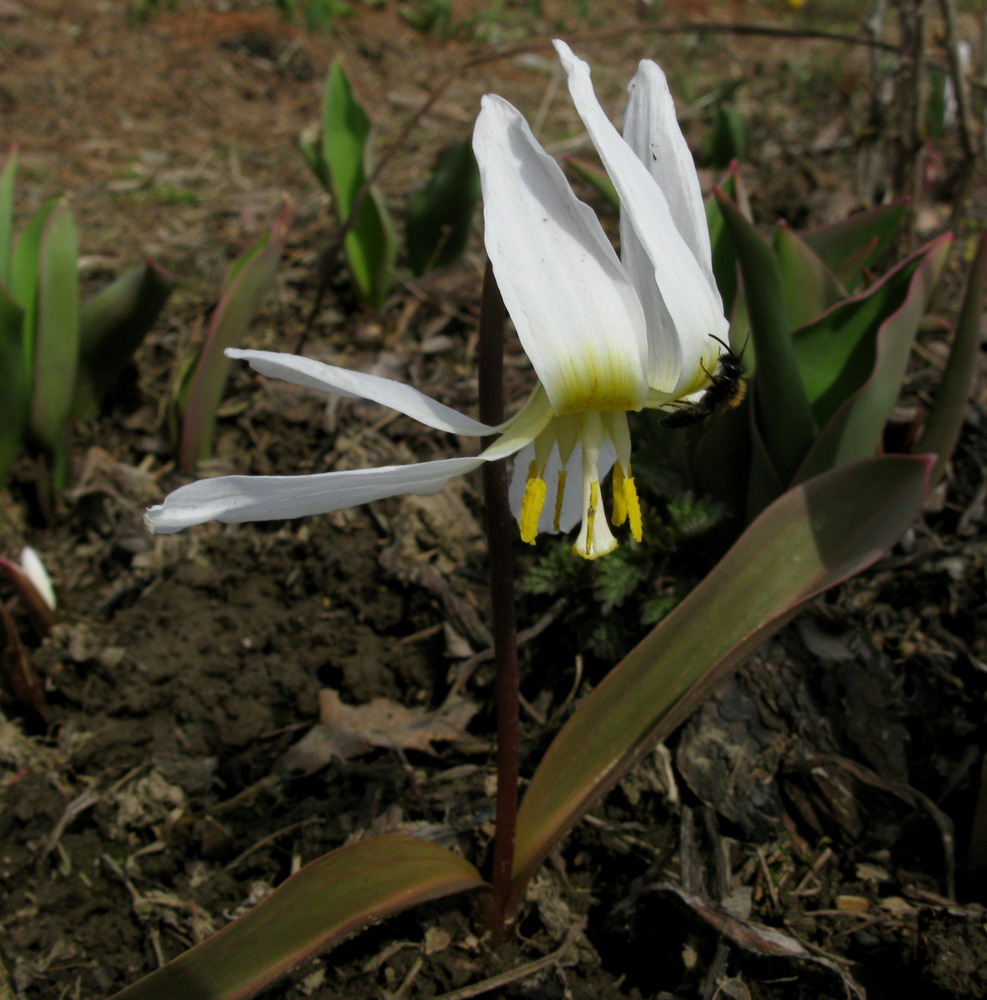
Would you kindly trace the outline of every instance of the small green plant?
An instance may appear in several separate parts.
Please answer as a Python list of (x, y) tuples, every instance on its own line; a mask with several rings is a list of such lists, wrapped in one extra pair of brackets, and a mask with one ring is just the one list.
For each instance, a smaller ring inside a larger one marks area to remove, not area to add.
[(230, 265), (224, 278), (219, 301), (214, 309), (196, 364), (190, 362), (179, 370), (174, 393), (173, 413), (182, 417), (178, 446), (179, 466), (183, 471), (194, 472), (198, 462), (211, 456), (216, 411), (227, 381), (230, 362), (224, 351), (241, 340), (274, 281), (292, 218), (292, 206), (286, 201), (270, 229)]
[(26, 222), (19, 235), (14, 235), (14, 200), (17, 156), (13, 151), (0, 174), (0, 487), (7, 482), (13, 461), (25, 444), (42, 452), (47, 457), (54, 491), (66, 486), (68, 430), (72, 417), (90, 415), (127, 364), (173, 289), (174, 278), (151, 260), (132, 268), (88, 302), (80, 303), (78, 268), (78, 240), (71, 210), (63, 199), (51, 198)]
[(300, 17), (304, 20), (307, 30), (328, 30), (337, 18), (350, 16), (354, 13), (352, 5), (342, 0), (274, 0), (274, 6), (288, 21), (294, 21)]
[[(326, 83), (320, 129), (299, 138), (300, 149), (314, 175), (332, 198), (333, 209), (342, 234), (342, 247), (354, 289), (360, 299), (374, 309), (383, 305), (391, 285), (399, 251), (395, 226), (379, 189), (369, 181), (372, 176), (370, 149), (371, 121), (355, 97), (340, 62), (333, 63)], [(408, 265), (417, 277), (434, 268), (449, 266), (461, 257), (467, 246), (479, 195), (479, 175), (470, 145), (464, 142), (445, 148), (426, 184), (409, 194), (405, 216), (405, 236)]]

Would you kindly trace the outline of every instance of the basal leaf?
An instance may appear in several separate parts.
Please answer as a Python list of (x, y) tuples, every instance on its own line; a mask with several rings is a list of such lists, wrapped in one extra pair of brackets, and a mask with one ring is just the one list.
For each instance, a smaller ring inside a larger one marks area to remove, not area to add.
[(184, 471), (193, 472), (198, 461), (211, 456), (216, 412), (226, 384), (230, 363), (223, 351), (241, 341), (261, 303), (274, 281), (292, 218), (292, 207), (287, 201), (282, 207), (270, 230), (232, 264), (227, 274), (220, 300), (211, 318), (197, 366), (188, 390), (179, 453), (179, 466)]
[(789, 322), (793, 328), (800, 327), (818, 318), (824, 311), (847, 297), (847, 293), (833, 273), (809, 246), (785, 224), (776, 227), (773, 247), (779, 264)]
[(422, 275), (429, 269), (447, 267), (459, 259), (468, 245), (474, 213), (480, 198), (479, 170), (469, 141), (447, 147), (440, 155), (434, 171), (426, 183), (409, 196), (406, 209), (405, 232), (409, 264), (416, 275)]
[(757, 364), (758, 393), (755, 400), (755, 417), (775, 467), (785, 482), (794, 473), (815, 436), (815, 424), (798, 371), (791, 336), (780, 267), (773, 251), (727, 195), (720, 189), (715, 194), (727, 229), (731, 235), (739, 261)]
[(135, 351), (154, 323), (161, 309), (177, 283), (177, 279), (153, 261), (149, 260), (129, 270), (83, 305), (80, 311), (80, 368), (73, 411), (78, 415), (92, 411), (130, 362)]
[(0, 282), (0, 490), (6, 485), (11, 465), (19, 452), (27, 423), (30, 394), (29, 381), (25, 376), (25, 365), (23, 357), (23, 330), (24, 312)]
[[(947, 234), (929, 244), (902, 265), (895, 276), (908, 278), (904, 295), (896, 301), (892, 295), (873, 318), (873, 324), (865, 328), (853, 355), (843, 367), (850, 375), (866, 371), (866, 377), (862, 384), (839, 401), (838, 396), (848, 385), (842, 376), (817, 404), (838, 405), (816, 440), (797, 476), (798, 482), (838, 465), (874, 454), (880, 446), (885, 427), (901, 389), (913, 341), (946, 258), (953, 237)], [(880, 297), (871, 296), (868, 304), (880, 303)], [(899, 282), (885, 282), (891, 287)], [(807, 371), (812, 361), (805, 361)]]
[(786, 492), (760, 514), (703, 582), (586, 697), (549, 747), (529, 785), (519, 811), (514, 872), (515, 902), (535, 869), (561, 837), (637, 761), (687, 717), (729, 670), (796, 613), (805, 601), (870, 565), (892, 546), (919, 513), (926, 494), (933, 457), (884, 456), (843, 466)]
[(8, 291), (24, 311), (23, 334), (23, 356), (25, 368), (25, 378), (30, 382), (33, 378), (34, 341), (37, 314), (40, 249), (44, 230), (50, 216), (60, 204), (60, 199), (52, 198), (45, 202), (24, 227), (14, 245), (10, 260)]
[(55, 459), (55, 483), (57, 488), (64, 486), (66, 437), (78, 365), (79, 323), (78, 240), (71, 211), (63, 203), (51, 213), (43, 230), (39, 251), (37, 305), (33, 365), (34, 373), (29, 420), (31, 432)]
[(322, 158), (327, 166), (338, 219), (341, 225), (346, 224), (355, 210), (356, 216), (344, 241), (344, 251), (360, 297), (376, 308), (382, 304), (389, 288), (396, 252), (396, 241), (392, 223), (378, 191), (373, 187), (366, 189), (369, 162), (368, 147), (370, 120), (356, 100), (341, 64), (336, 60), (331, 67), (325, 93), (322, 134)]
[(10, 259), (13, 237), (13, 222), (14, 196), (17, 161), (17, 147), (14, 145), (0, 175), (0, 283), (8, 284), (10, 279)]
[(946, 368), (936, 393), (935, 401), (928, 414), (924, 431), (915, 448), (916, 452), (938, 454), (934, 480), (940, 476), (956, 445), (968, 407), (974, 381), (979, 369), (979, 354), (987, 278), (987, 229), (981, 233), (970, 269), (967, 286)]
[(802, 237), (809, 246), (836, 275), (839, 280), (851, 291), (859, 285), (865, 269), (873, 263), (894, 237), (910, 210), (910, 200), (903, 200), (860, 212), (844, 220), (803, 233)]
[(306, 958), (322, 952), (344, 937), (376, 920), (431, 899), (487, 887), (477, 870), (464, 859), (440, 846), (407, 835), (395, 834), (377, 837), (340, 848), (305, 866), (239, 919), (158, 970), (114, 996), (113, 1000), (240, 1000), (252, 997)]

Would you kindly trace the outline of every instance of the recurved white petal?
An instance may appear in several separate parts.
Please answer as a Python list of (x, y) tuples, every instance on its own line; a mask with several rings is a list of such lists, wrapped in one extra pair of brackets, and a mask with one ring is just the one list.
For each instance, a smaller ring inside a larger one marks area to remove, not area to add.
[[(648, 324), (649, 346), (648, 371), (650, 384), (661, 391), (672, 392), (684, 371), (690, 378), (702, 358), (717, 357), (709, 334), (726, 335), (726, 325), (719, 297), (710, 286), (688, 243), (676, 227), (667, 199), (643, 163), (608, 120), (593, 91), (588, 64), (577, 58), (565, 43), (557, 40), (554, 44), (567, 74), (570, 93), (578, 112), (620, 196), (623, 217), (629, 222), (653, 267), (653, 277), (671, 322)], [(632, 245), (624, 248), (625, 263), (636, 282), (644, 269), (639, 260), (628, 259), (628, 252), (635, 253)], [(681, 354), (676, 365), (668, 365), (668, 351), (674, 352), (671, 339), (677, 337)]]
[(229, 348), (225, 352), (228, 357), (245, 360), (259, 373), (309, 388), (345, 397), (366, 399), (395, 409), (432, 428), (466, 436), (482, 436), (495, 433), (501, 428), (489, 426), (462, 414), (408, 385), (389, 379), (325, 364), (310, 358), (285, 353)]
[(710, 238), (700, 184), (691, 152), (679, 125), (665, 74), (657, 64), (650, 60), (643, 60), (628, 87), (629, 101), (624, 120), (623, 137), (658, 184), (665, 196), (674, 222), (703, 271), (711, 288), (716, 291), (712, 272)]
[(169, 534), (213, 519), (229, 523), (292, 518), (334, 511), (401, 494), (428, 494), (439, 491), (454, 477), (465, 474), (482, 464), (482, 458), (455, 458), (415, 464), (297, 476), (230, 476), (201, 480), (184, 486), (167, 496), (163, 504), (150, 508), (145, 515), (145, 524), (154, 533)]
[(499, 97), (485, 96), (472, 141), (480, 169), (483, 193), (486, 248), (502, 294), (523, 345), (556, 413), (617, 409), (640, 410), (646, 397), (645, 361), (647, 354), (646, 328), (641, 305), (593, 211), (575, 197), (557, 163), (541, 149), (520, 112)]

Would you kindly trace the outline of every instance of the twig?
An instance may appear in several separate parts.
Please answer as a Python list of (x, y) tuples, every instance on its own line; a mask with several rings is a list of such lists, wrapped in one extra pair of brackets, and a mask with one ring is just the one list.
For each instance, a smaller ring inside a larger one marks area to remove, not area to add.
[(467, 1000), (502, 986), (517, 982), (553, 965), (561, 959), (571, 946), (573, 938), (569, 937), (557, 950), (539, 959), (481, 981), (435, 997), (434, 1000)]

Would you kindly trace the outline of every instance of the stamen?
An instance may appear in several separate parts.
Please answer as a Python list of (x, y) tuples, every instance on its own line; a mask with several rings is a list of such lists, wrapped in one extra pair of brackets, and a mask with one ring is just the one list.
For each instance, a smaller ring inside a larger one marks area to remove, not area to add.
[(585, 552), (576, 547), (573, 551), (584, 558), (591, 560), (597, 558), (594, 549), (594, 525), (599, 503), (599, 484), (596, 480), (589, 483), (589, 498), (588, 507), (584, 515), (586, 534), (586, 545)]
[(613, 492), (613, 505), (611, 523), (616, 527), (622, 526), (626, 521), (628, 514), (627, 504), (625, 498), (625, 478), (622, 466), (619, 461), (614, 464), (612, 488)]
[(567, 471), (563, 468), (558, 471), (553, 528), (557, 533), (560, 529), (560, 525), (563, 507), (564, 494), (567, 476)]
[(640, 542), (643, 536), (643, 523), (640, 505), (635, 483), (633, 477), (629, 475), (622, 477), (621, 490), (625, 511), (629, 518), (629, 524), (631, 535), (635, 541)]
[(538, 531), (538, 525), (547, 495), (547, 487), (545, 481), (537, 475), (537, 463), (533, 461), (529, 464), (528, 476), (522, 500), (519, 524), (522, 541), (528, 544), (535, 544)]

